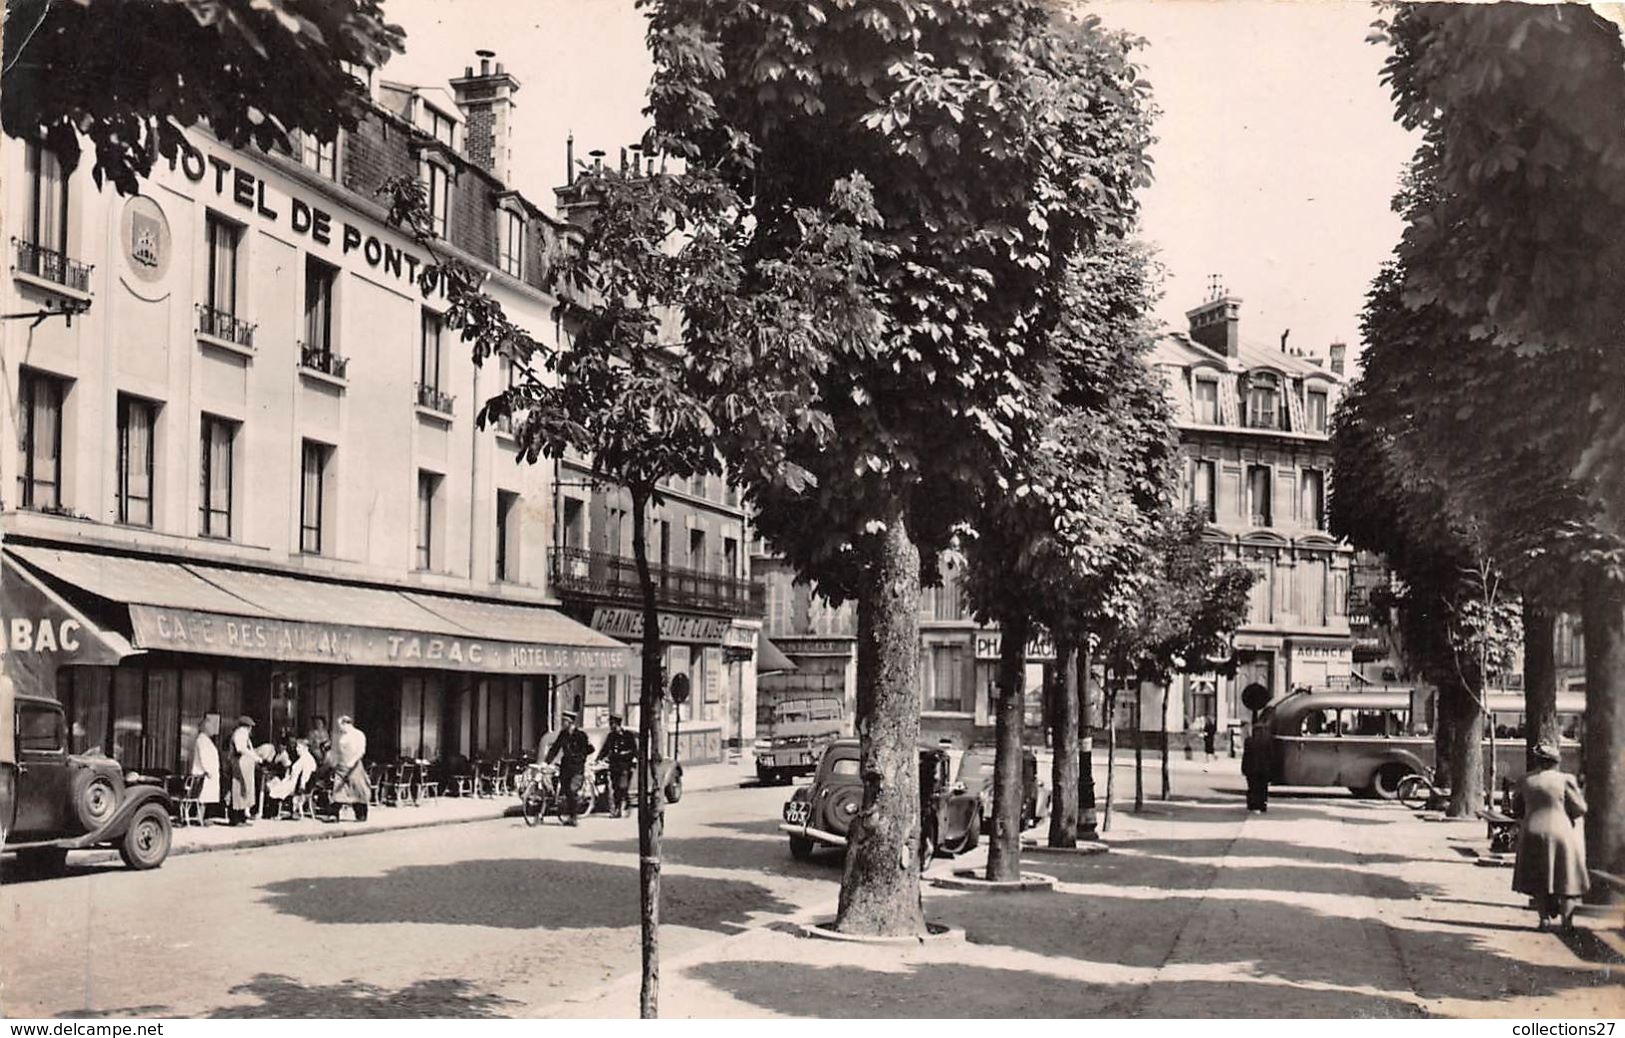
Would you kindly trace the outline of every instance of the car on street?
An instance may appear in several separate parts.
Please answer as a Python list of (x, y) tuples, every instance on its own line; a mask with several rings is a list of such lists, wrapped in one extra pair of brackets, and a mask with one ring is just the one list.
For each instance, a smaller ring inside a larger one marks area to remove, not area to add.
[[(992, 830), (995, 753), (992, 748), (972, 747), (960, 756), (955, 784), (964, 792), (978, 796), (982, 806), (982, 831), (989, 834)], [(1032, 750), (1024, 748), (1022, 758), (1024, 790), (1021, 818), (1021, 827), (1023, 831), (1033, 828), (1049, 816), (1051, 798), (1049, 788), (1039, 777), (1037, 759)]]
[[(783, 808), (780, 830), (788, 834), (791, 854), (799, 860), (808, 860), (819, 847), (846, 847), (850, 827), (862, 804), (864, 789), (859, 766), (859, 742), (855, 739), (840, 739), (830, 745), (823, 754), (811, 784), (797, 789)], [(921, 869), (938, 854), (957, 855), (977, 847), (982, 826), (982, 804), (976, 795), (959, 790), (951, 778), (949, 753), (940, 747), (920, 746), (918, 753), (921, 805)]]
[(70, 754), (63, 706), (51, 699), (7, 693), (12, 702), (0, 705), (11, 724), (6, 752), (0, 752), (0, 844), (17, 855), (17, 864), (26, 871), (44, 875), (62, 870), (70, 850), (104, 846), (115, 846), (126, 864), (139, 871), (161, 866), (171, 848), (173, 801), (161, 786), (142, 783), (127, 784), (118, 762), (100, 754)]

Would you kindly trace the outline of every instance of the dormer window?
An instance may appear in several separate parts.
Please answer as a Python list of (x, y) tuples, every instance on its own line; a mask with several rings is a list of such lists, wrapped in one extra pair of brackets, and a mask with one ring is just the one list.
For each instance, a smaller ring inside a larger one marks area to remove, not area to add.
[(1306, 399), (1307, 422), (1309, 431), (1320, 433), (1328, 432), (1328, 395), (1326, 391), (1312, 389), (1307, 392)]
[(433, 233), (442, 238), (447, 237), (448, 218), (450, 203), (450, 172), (435, 161), (425, 161), (425, 178), (428, 212)]
[(1280, 421), (1279, 394), (1274, 382), (1254, 380), (1248, 388), (1246, 412), (1246, 423), (1248, 427), (1260, 429), (1277, 430), (1281, 428)]
[(313, 134), (301, 131), (297, 131), (290, 135), (294, 157), (305, 167), (328, 179), (337, 179), (336, 163), (337, 140), (322, 141)]
[(523, 278), (524, 244), (525, 222), (520, 212), (505, 208), (499, 211), (500, 242), (499, 240), (500, 266), (503, 272), (515, 278)]
[(424, 103), (424, 128), (436, 139), (442, 142), (448, 147), (455, 148), (455, 136), (456, 122), (452, 119), (431, 105)]
[(1195, 421), (1200, 424), (1209, 425), (1219, 425), (1218, 408), (1218, 382), (1213, 379), (1198, 378), (1195, 383)]

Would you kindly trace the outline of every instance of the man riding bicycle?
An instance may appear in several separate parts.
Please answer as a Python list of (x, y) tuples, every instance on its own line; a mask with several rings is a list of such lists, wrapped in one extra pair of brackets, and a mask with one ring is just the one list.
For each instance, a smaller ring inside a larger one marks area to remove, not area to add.
[(621, 818), (628, 803), (630, 779), (638, 757), (638, 740), (628, 731), (624, 729), (621, 717), (612, 715), (609, 719), (610, 730), (597, 754), (597, 760), (608, 764), (611, 787), (611, 797), (612, 817)]
[(590, 739), (577, 725), (577, 716), (570, 711), (561, 714), (561, 730), (546, 753), (544, 763), (553, 763), (557, 758), (561, 798), (560, 813), (566, 825), (576, 826), (579, 809), (579, 799), (584, 781), (585, 765), (593, 750)]

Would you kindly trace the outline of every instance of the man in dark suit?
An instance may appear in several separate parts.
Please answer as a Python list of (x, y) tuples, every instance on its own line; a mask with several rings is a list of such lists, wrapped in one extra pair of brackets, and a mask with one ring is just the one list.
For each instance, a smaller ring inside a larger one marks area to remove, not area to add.
[(561, 793), (560, 812), (566, 825), (575, 826), (579, 812), (579, 799), (584, 781), (586, 762), (593, 752), (590, 739), (577, 725), (576, 714), (565, 711), (561, 716), (561, 731), (546, 752), (545, 763), (553, 763), (556, 759), (559, 770), (559, 786)]

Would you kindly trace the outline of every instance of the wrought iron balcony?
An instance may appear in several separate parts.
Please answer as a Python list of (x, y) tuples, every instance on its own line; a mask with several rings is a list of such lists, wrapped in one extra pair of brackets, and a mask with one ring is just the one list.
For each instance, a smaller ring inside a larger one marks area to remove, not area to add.
[(436, 387), (418, 383), (416, 387), (416, 400), (419, 405), (441, 414), (449, 415), (453, 414), (454, 397), (441, 391)]
[[(765, 587), (752, 581), (728, 575), (700, 571), (651, 562), (651, 572), (656, 588), (657, 602), (663, 607), (702, 609), (738, 616), (757, 616), (765, 613)], [(585, 597), (624, 604), (639, 604), (641, 599), (635, 559), (614, 554), (564, 547), (550, 548), (552, 586), (560, 595)]]
[(256, 325), (239, 318), (234, 314), (205, 304), (198, 304), (198, 332), (248, 349), (254, 349), (253, 337)]
[(301, 345), (300, 351), (301, 367), (341, 379), (346, 377), (348, 358), (338, 356), (325, 347)]
[(18, 238), (12, 238), (16, 253), (16, 267), (18, 271), (50, 281), (77, 292), (89, 292), (89, 276), (94, 266), (71, 259), (64, 254)]

